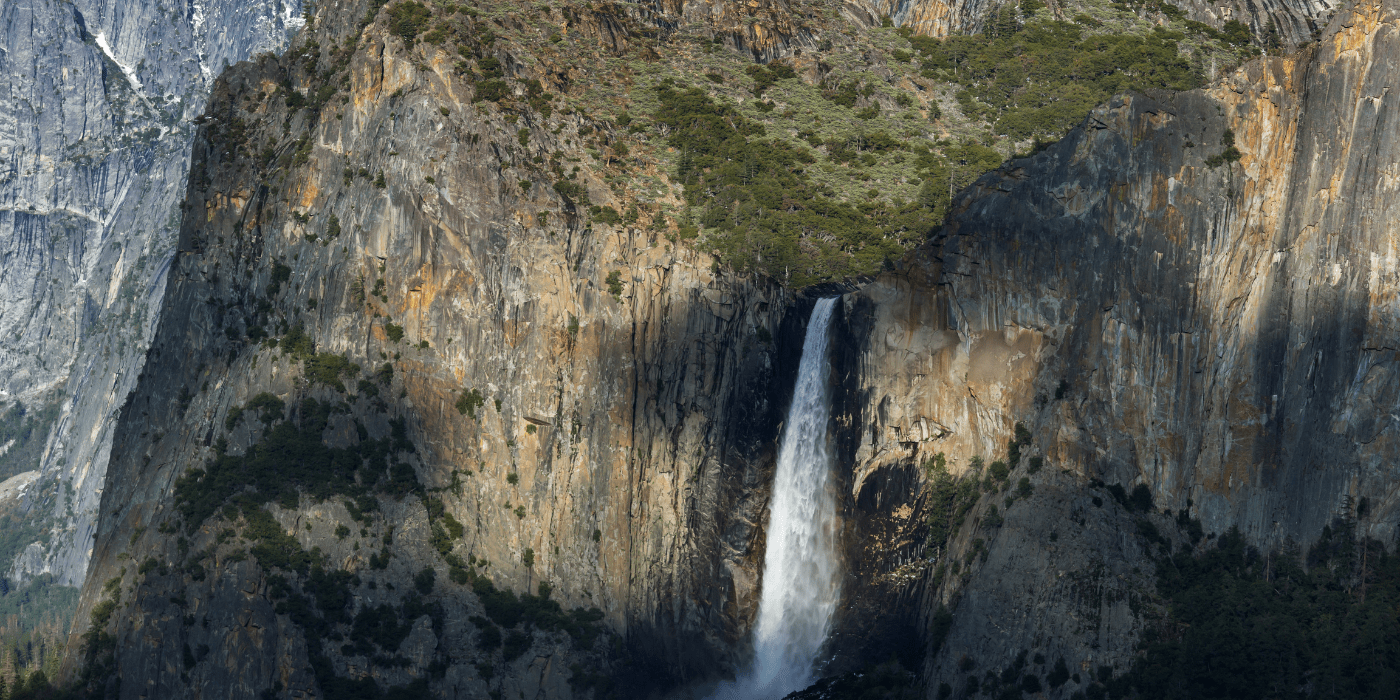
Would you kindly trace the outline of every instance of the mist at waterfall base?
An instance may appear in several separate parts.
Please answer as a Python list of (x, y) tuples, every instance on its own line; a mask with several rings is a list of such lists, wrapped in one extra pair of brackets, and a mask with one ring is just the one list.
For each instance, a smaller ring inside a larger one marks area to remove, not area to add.
[(760, 605), (753, 638), (755, 654), (752, 666), (733, 681), (720, 684), (711, 697), (717, 700), (766, 700), (778, 698), (811, 685), (815, 659), (830, 630), (832, 616), (839, 601), (839, 569), (836, 504), (831, 483), (832, 464), (828, 438), (830, 407), (828, 332), (836, 298), (818, 300), (807, 327), (793, 398), (782, 437), (772, 494)]

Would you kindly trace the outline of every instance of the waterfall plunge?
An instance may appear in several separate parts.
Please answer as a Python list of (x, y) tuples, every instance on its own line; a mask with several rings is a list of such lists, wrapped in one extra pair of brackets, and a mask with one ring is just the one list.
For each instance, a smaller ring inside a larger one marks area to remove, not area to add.
[(725, 700), (775, 700), (812, 683), (813, 663), (830, 630), (831, 618), (839, 600), (840, 569), (836, 543), (838, 527), (835, 501), (830, 483), (832, 468), (827, 434), (830, 410), (828, 379), (828, 330), (836, 298), (819, 299), (809, 319), (792, 402), (781, 442), (772, 495), (761, 599), (754, 635), (755, 657), (752, 668), (731, 683), (722, 684), (713, 697)]

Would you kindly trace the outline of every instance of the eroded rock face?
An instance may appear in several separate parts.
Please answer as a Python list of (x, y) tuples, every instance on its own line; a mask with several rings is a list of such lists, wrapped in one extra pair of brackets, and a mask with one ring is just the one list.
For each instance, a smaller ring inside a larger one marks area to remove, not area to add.
[[(1035, 440), (1009, 481), (1028, 475), (1034, 494), (1005, 507), (1001, 493), (985, 497), (920, 583), (927, 619), (940, 603), (954, 607), (954, 623), (942, 652), (928, 659), (928, 682), (962, 680), (958, 665), (965, 654), (981, 669), (1006, 667), (1022, 649), (1062, 655), (1073, 664), (1127, 666), (1138, 623), (1132, 609), (1150, 592), (1151, 553), (1115, 499), (1087, 482), (1149, 487), (1156, 509), (1186, 510), (1212, 533), (1236, 527), (1261, 548), (1309, 542), (1354, 499), (1368, 498), (1370, 536), (1392, 540), (1397, 520), (1396, 427), (1389, 414), (1396, 394), (1396, 280), (1395, 97), (1384, 87), (1396, 76), (1396, 3), (1363, 3), (1338, 16), (1318, 46), (1293, 58), (1257, 60), (1213, 88), (1173, 95), (1123, 97), (1093, 112), (1084, 127), (1035, 157), (1011, 162), (959, 196), (951, 223), (936, 241), (847, 300), (847, 449), (853, 460), (851, 499), (859, 499), (865, 483), (907, 470), (942, 451), (958, 472), (974, 458), (1003, 459), (1015, 423), (1023, 422)], [(914, 533), (884, 549), (865, 542), (893, 568), (918, 538)], [(1160, 513), (1146, 518), (1178, 543), (1175, 525)], [(1239, 162), (1207, 163), (1225, 151), (1230, 133)], [(1003, 508), (1004, 526), (985, 524), (989, 504)], [(1029, 475), (1031, 455), (1043, 457), (1045, 467)]]
[(1228, 21), (1238, 21), (1248, 26), (1256, 37), (1269, 48), (1293, 51), (1317, 39), (1334, 14), (1345, 7), (1345, 3), (1334, 0), (1290, 0), (1283, 2), (1275, 0), (1211, 3), (1194, 0), (1186, 0), (1178, 4), (1193, 18), (1221, 30)]
[(912, 28), (917, 34), (936, 37), (945, 37), (955, 33), (980, 30), (984, 17), (999, 5), (985, 0), (956, 0), (949, 2), (942, 0), (869, 0), (850, 4), (863, 9), (873, 23), (878, 24), (883, 17), (888, 17), (898, 26)]
[[(1342, 3), (1331, 0), (1234, 0), (1215, 3), (1198, 0), (1185, 0), (1176, 3), (1190, 18), (1220, 30), (1231, 20), (1245, 24), (1259, 41), (1269, 48), (1292, 51), (1314, 40)], [(878, 24), (886, 16), (897, 26), (910, 28), (917, 34), (942, 38), (955, 34), (983, 31), (988, 17), (1005, 4), (983, 0), (856, 0), (848, 4), (848, 12), (868, 23)], [(1081, 3), (1061, 0), (1049, 0), (1043, 4), (1050, 15), (1059, 20), (1071, 20), (1085, 9)]]
[[(593, 226), (529, 164), (535, 154), (582, 158), (578, 113), (511, 119), (492, 103), (474, 104), (456, 54), (421, 42), (410, 49), (379, 20), (363, 27), (367, 3), (319, 12), (315, 48), (235, 67), (218, 80), (195, 152), (181, 235), (155, 339), (139, 383), (122, 413), (79, 624), (104, 600), (117, 600), (111, 673), (124, 693), (252, 698), (270, 689), (317, 694), (313, 665), (323, 653), (337, 676), (395, 686), (425, 677), (442, 694), (571, 697), (571, 667), (620, 676), (619, 653), (634, 659), (636, 682), (658, 684), (711, 675), (737, 659), (757, 597), (760, 528), (785, 385), (801, 347), (778, 347), (769, 336), (801, 338), (802, 310), (780, 331), (792, 299), (777, 283), (717, 273), (709, 257), (669, 243), (646, 223)], [(336, 406), (322, 439), (337, 448), (382, 438), (407, 441), (395, 454), (466, 531), (450, 543), (452, 555), (500, 589), (532, 593), (542, 581), (565, 607), (598, 607), (608, 633), (595, 644), (537, 631), (524, 654), (506, 658), (480, 641), (483, 604), (433, 545), (426, 500), (385, 495), (371, 525), (353, 519), (339, 497), (268, 508), (305, 551), (319, 548), (327, 567), (356, 576), (343, 612), (352, 617), (376, 605), (441, 605), (440, 613), (401, 621), (415, 626), (392, 663), (342, 647), (349, 628), (334, 627), (315, 652), (273, 573), (313, 598), (312, 584), (266, 566), (235, 536), (248, 522), (235, 508), (192, 523), (179, 516), (172, 488), (183, 474), (219, 453), (246, 454), (283, 415), (227, 421), (230, 411), (265, 391), (286, 401), (285, 421), (304, 420), (306, 397)], [(335, 354), (358, 366), (338, 389), (312, 378), (300, 359), (259, 342), (258, 329), (283, 338), (302, 328), (319, 353)], [(595, 203), (622, 206), (607, 184), (582, 171), (577, 180)], [(289, 106), (287, 84), (309, 96), (333, 84), (320, 109)], [(426, 567), (437, 570), (434, 592), (413, 599), (415, 575)], [(523, 79), (531, 68), (508, 63)]]
[[(363, 27), (364, 5), (322, 9), (311, 51), (236, 67), (219, 82), (199, 143), (160, 326), (143, 374), (123, 413), (79, 621), (115, 600), (107, 631), (122, 693), (183, 697), (216, 688), (223, 698), (319, 692), (315, 668), (389, 687), (425, 678), (435, 693), (570, 696), (589, 687), (568, 670), (624, 676), (633, 667), (661, 685), (709, 676), (739, 661), (759, 589), (763, 514), (773, 449), (809, 304), (766, 281), (717, 273), (706, 256), (668, 245), (647, 223), (587, 225), (572, 201), (545, 186), (533, 158), (583, 158), (579, 128), (606, 128), (572, 112), (510, 114), (476, 103), (451, 53), (391, 36), (382, 18)], [(1024, 649), (1085, 669), (1128, 664), (1150, 599), (1151, 546), (1133, 533), (1138, 516), (1178, 543), (1166, 515), (1130, 513), (1090, 480), (1148, 488), (1158, 509), (1185, 510), (1215, 533), (1236, 525), (1261, 547), (1311, 538), (1349, 495), (1373, 500), (1373, 537), (1393, 536), (1395, 507), (1388, 467), (1394, 340), (1389, 145), (1394, 5), (1365, 5), (1337, 19), (1324, 43), (1299, 57), (1258, 61), (1210, 91), (1118, 98), (1059, 144), (989, 175), (961, 195), (944, 235), (843, 301), (833, 356), (835, 438), (842, 455), (850, 602), (838, 624), (832, 672), (917, 648), (945, 605), (954, 613), (946, 639), (924, 662), (929, 690), (961, 676), (964, 655), (980, 670), (1006, 667)], [(309, 398), (334, 408), (320, 439), (334, 448), (388, 440), (429, 497), (382, 495), (368, 524), (339, 496), (267, 505), (282, 533), (353, 578), (341, 614), (394, 605), (406, 632), (390, 663), (345, 644), (348, 623), (315, 636), (288, 605), (285, 588), (314, 597), (310, 582), (267, 567), (243, 540), (249, 512), (236, 507), (187, 523), (171, 490), (182, 475), (219, 454), (253, 451), (279, 421), (305, 421)], [(565, 607), (599, 607), (607, 629), (594, 643), (538, 632), (509, 660), (483, 643), (485, 606), (435, 543), (433, 499), (465, 529), (447, 548), (497, 588), (524, 592), (545, 581)], [(983, 496), (943, 552), (924, 550), (924, 462), (941, 451), (959, 473), (977, 456), (1000, 459), (1018, 421), (1032, 436), (1008, 483), (1026, 478), (1030, 493)], [(316, 348), (358, 366), (332, 383), (309, 372), (306, 360), (259, 342), (259, 330), (286, 341), (298, 327)], [(624, 205), (616, 190), (582, 170), (575, 181), (596, 204)], [(568, 30), (621, 41), (606, 15), (575, 15)], [(274, 415), (227, 417), (265, 391), (288, 405)], [(524, 62), (502, 61), (510, 75), (552, 80)], [(411, 593), (424, 567), (437, 572), (431, 593)], [(1239, 161), (1214, 165), (1230, 131)]]
[(85, 572), (117, 406), (134, 385), (154, 326), (179, 223), (177, 205), (183, 196), (194, 129), (187, 123), (202, 112), (209, 85), (217, 71), (254, 53), (280, 49), (300, 22), (298, 2), (10, 2), (0, 9), (4, 29), (0, 84), (8, 97), (0, 108), (0, 152), (7, 172), (0, 185), (0, 404), (22, 401), (33, 410), (52, 402), (62, 407), (41, 466), (46, 484), (35, 493), (48, 494), (28, 506), (34, 519), (52, 518), (54, 534), (50, 547), (30, 546), (6, 574), (17, 579), (50, 572), (62, 583), (80, 584)]

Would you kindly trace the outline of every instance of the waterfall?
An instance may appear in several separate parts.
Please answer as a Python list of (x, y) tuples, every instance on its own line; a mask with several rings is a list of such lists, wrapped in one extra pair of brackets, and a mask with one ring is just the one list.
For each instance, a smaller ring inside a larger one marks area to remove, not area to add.
[(840, 570), (837, 543), (838, 520), (831, 480), (832, 465), (828, 439), (830, 404), (828, 356), (828, 330), (836, 298), (819, 299), (809, 320), (792, 401), (782, 437), (772, 494), (760, 605), (754, 633), (755, 656), (752, 668), (730, 683), (721, 684), (714, 697), (726, 700), (766, 700), (779, 698), (811, 684), (815, 659), (830, 630), (831, 618), (839, 599)]

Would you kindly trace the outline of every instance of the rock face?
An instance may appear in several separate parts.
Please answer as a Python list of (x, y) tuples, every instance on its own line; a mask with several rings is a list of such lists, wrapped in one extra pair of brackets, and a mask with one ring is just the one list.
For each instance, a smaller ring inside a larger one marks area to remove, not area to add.
[(1274, 0), (1210, 3), (1197, 0), (1186, 0), (1178, 4), (1194, 19), (1220, 30), (1228, 20), (1238, 21), (1248, 26), (1253, 34), (1270, 48), (1293, 51), (1317, 39), (1333, 15), (1346, 4), (1335, 0), (1292, 0), (1283, 3)]
[[(319, 8), (313, 42), (230, 69), (218, 82), (199, 138), (158, 332), (118, 427), (73, 647), (84, 651), (67, 675), (133, 697), (323, 696), (365, 684), (467, 696), (586, 696), (606, 677), (632, 692), (711, 677), (741, 660), (758, 593), (765, 503), (774, 448), (811, 299), (833, 288), (796, 296), (765, 280), (723, 274), (707, 256), (668, 243), (649, 219), (588, 225), (576, 202), (624, 207), (613, 184), (579, 171), (573, 189), (548, 189), (544, 165), (584, 158), (583, 130), (614, 128), (571, 110), (509, 112), (475, 97), (455, 54), (426, 41), (407, 45), (370, 3)], [(1395, 536), (1392, 407), (1396, 386), (1392, 147), (1395, 2), (1338, 14), (1321, 43), (1296, 57), (1258, 60), (1207, 91), (1117, 98), (1058, 144), (988, 175), (959, 196), (942, 234), (897, 267), (844, 297), (833, 332), (834, 434), (841, 458), (849, 574), (828, 672), (900, 655), (921, 669), (928, 693), (1035, 651), (1082, 671), (1130, 664), (1152, 598), (1152, 544), (1138, 534), (1146, 523), (1174, 543), (1184, 538), (1162, 509), (1200, 519), (1211, 533), (1237, 526), (1259, 547), (1307, 542), (1353, 498), (1369, 497), (1371, 536)], [(1004, 457), (1023, 426), (1004, 489), (978, 496), (945, 547), (927, 550), (928, 462), (941, 452), (955, 475)], [(564, 610), (598, 608), (597, 627), (502, 622), (501, 592), (534, 593), (541, 582)], [(274, 494), (253, 480), (257, 464), (276, 464), (290, 481), (309, 468), (282, 440), (300, 433), (305, 454), (380, 454)], [(602, 13), (571, 19), (570, 31), (619, 42)], [(500, 70), (549, 85), (561, 75), (507, 57)], [(1106, 484), (1141, 490), (1152, 503), (1116, 499)], [(1083, 690), (1088, 678), (1052, 689), (1055, 698)]]
[[(37, 0), (4, 4), (0, 82), (7, 97), (0, 109), (0, 157), (6, 162), (0, 190), (0, 406), (21, 400), (32, 410), (51, 403), (62, 407), (42, 460), (45, 485), (29, 508), (33, 518), (51, 518), (55, 535), (49, 547), (31, 546), (12, 567), (12, 578), (51, 572), (62, 583), (79, 584), (84, 577), (118, 404), (135, 384), (154, 325), (177, 230), (194, 128), (187, 123), (202, 112), (211, 79), (223, 67), (259, 52), (280, 49), (301, 20), (296, 2), (52, 2)], [(37, 465), (4, 465), (11, 471), (32, 469)]]
[[(1248, 26), (1253, 35), (1270, 48), (1292, 51), (1314, 40), (1342, 3), (1328, 0), (1262, 0), (1230, 0), (1222, 2), (1205, 2), (1201, 0), (1185, 0), (1175, 4), (1192, 19), (1221, 30), (1228, 21), (1238, 21)], [(1005, 3), (981, 0), (859, 0), (848, 4), (848, 12), (868, 23), (878, 24), (883, 17), (888, 17), (897, 26), (910, 28), (917, 34), (942, 38), (953, 34), (983, 31), (989, 16)], [(1071, 20), (1086, 9), (1086, 3), (1049, 0), (1044, 4), (1050, 15), (1059, 20)], [(1141, 7), (1132, 11), (1145, 12)]]
[[(1034, 494), (1004, 507), (1000, 493), (984, 497), (921, 583), (927, 621), (940, 603), (953, 607), (954, 621), (942, 650), (927, 659), (926, 682), (960, 683), (964, 655), (980, 669), (1005, 668), (1022, 649), (1063, 656), (1073, 666), (1128, 665), (1138, 605), (1149, 604), (1151, 561), (1132, 520), (1107, 492), (1085, 482), (1147, 486), (1157, 509), (1186, 510), (1212, 533), (1236, 527), (1261, 548), (1307, 543), (1359, 498), (1374, 504), (1361, 525), (1382, 542), (1393, 539), (1397, 522), (1394, 407), (1400, 326), (1396, 324), (1394, 141), (1396, 98), (1383, 87), (1395, 78), (1397, 4), (1362, 3), (1336, 17), (1319, 45), (1292, 58), (1255, 61), (1211, 89), (1171, 95), (1123, 97), (1092, 112), (1085, 126), (1035, 157), (1010, 162), (958, 196), (951, 222), (927, 248), (846, 300), (845, 441), (853, 465), (851, 499), (942, 452), (959, 472), (976, 456), (1001, 460), (1018, 421), (1034, 439), (1007, 483), (1027, 477)], [(1148, 522), (1180, 541), (1167, 517), (1148, 515)], [(1004, 508), (1005, 525), (987, 524), (990, 505)], [(1044, 459), (1044, 468), (1032, 474), (1031, 455)]]
[[(798, 53), (821, 52), (825, 6), (765, 0), (744, 5), (712, 0), (681, 2), (670, 0), (650, 6), (637, 6), (631, 11), (656, 23), (660, 31), (668, 31), (685, 22), (697, 23), (738, 47), (752, 51), (756, 58), (765, 61)], [(1191, 18), (1219, 30), (1230, 20), (1241, 22), (1267, 47), (1291, 52), (1316, 39), (1332, 15), (1343, 5), (1336, 0), (1231, 0), (1219, 2), (1184, 0), (1175, 4)], [(886, 17), (897, 27), (907, 27), (917, 34), (941, 38), (956, 34), (979, 32), (986, 26), (986, 19), (1007, 3), (990, 0), (854, 0), (842, 4), (838, 12), (861, 25), (879, 26)], [(1044, 7), (1057, 20), (1072, 20), (1076, 14), (1089, 9), (1083, 2), (1049, 0)]]
[[(319, 10), (313, 43), (230, 69), (217, 83), (194, 157), (183, 223), (158, 330), (136, 389), (122, 411), (78, 631), (109, 602), (115, 657), (90, 656), (88, 668), (104, 667), (125, 693), (182, 696), (257, 697), (266, 690), (315, 694), (335, 677), (396, 687), (424, 677), (435, 692), (570, 697), (570, 665), (606, 671), (622, 653), (642, 685), (710, 674), (737, 658), (756, 600), (761, 520), (779, 420), (799, 346), (772, 343), (771, 336), (800, 339), (806, 315), (777, 283), (716, 273), (709, 257), (672, 245), (646, 222), (586, 227), (574, 204), (543, 183), (532, 157), (581, 158), (580, 128), (606, 128), (575, 113), (517, 118), (488, 103), (471, 103), (471, 86), (453, 66), (459, 56), (423, 41), (409, 47), (363, 4)], [(254, 454), (278, 425), (305, 424), (309, 397), (334, 408), (321, 438), (335, 449), (390, 439), (421, 495), (377, 496), (375, 514), (358, 522), (339, 495), (268, 507), (301, 549), (354, 579), (323, 633), (290, 611), (286, 588), (326, 604), (313, 579), (297, 578), (230, 534), (249, 531), (252, 516), (233, 507), (191, 520), (171, 491), (178, 479), (213, 456)], [(497, 589), (532, 593), (544, 582), (565, 609), (597, 607), (623, 652), (536, 626), (526, 650), (487, 644), (485, 580)], [(342, 644), (379, 605), (393, 606), (413, 635), (377, 656)], [(584, 171), (578, 181), (595, 203), (623, 205)], [(286, 403), (263, 422), (250, 417), (264, 392)], [(438, 573), (431, 594), (413, 594), (415, 575), (426, 567)], [(312, 360), (354, 363), (349, 373), (316, 374)], [(315, 345), (315, 358), (284, 354), (295, 336)], [(444, 522), (466, 525), (441, 548), (431, 541)], [(264, 333), (281, 336), (280, 348), (258, 342)], [(522, 80), (531, 68), (508, 64)]]
[(879, 24), (880, 18), (888, 16), (897, 26), (912, 28), (918, 34), (937, 37), (945, 37), (955, 33), (979, 30), (987, 13), (1000, 4), (981, 0), (972, 0), (948, 2), (941, 0), (885, 0), (872, 2), (868, 1), (853, 4), (865, 10), (873, 22)]

